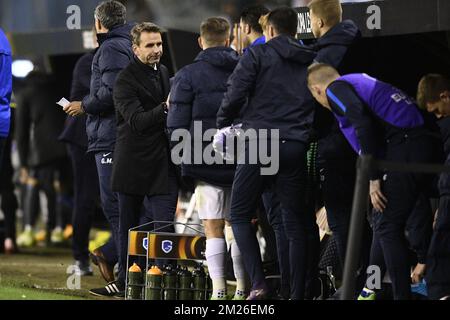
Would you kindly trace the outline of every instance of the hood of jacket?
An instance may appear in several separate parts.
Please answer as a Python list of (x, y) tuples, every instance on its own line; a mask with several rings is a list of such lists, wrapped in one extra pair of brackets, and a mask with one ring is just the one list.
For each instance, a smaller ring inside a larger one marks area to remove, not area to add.
[(195, 60), (196, 61), (203, 61), (207, 62), (216, 67), (227, 70), (233, 71), (239, 61), (239, 56), (237, 52), (230, 48), (226, 47), (215, 47), (206, 49), (199, 53)]
[(297, 40), (295, 38), (283, 35), (280, 35), (265, 44), (273, 48), (279, 55), (285, 59), (297, 62), (299, 63), (308, 64), (312, 62), (316, 56), (316, 54), (313, 50), (309, 49), (304, 46)]
[(350, 20), (345, 20), (332, 28), (324, 35), (318, 40), (314, 46), (316, 50), (319, 50), (320, 48), (332, 45), (344, 45), (348, 46), (352, 44), (355, 40), (361, 36), (360, 32), (358, 28), (354, 22)]

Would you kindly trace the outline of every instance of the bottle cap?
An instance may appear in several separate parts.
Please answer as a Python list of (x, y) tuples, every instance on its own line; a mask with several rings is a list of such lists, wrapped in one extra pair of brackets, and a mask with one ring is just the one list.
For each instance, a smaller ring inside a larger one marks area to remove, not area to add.
[(135, 263), (129, 268), (129, 272), (142, 272), (140, 267)]
[(153, 266), (148, 270), (147, 274), (150, 275), (162, 275), (162, 271), (160, 270), (158, 266)]

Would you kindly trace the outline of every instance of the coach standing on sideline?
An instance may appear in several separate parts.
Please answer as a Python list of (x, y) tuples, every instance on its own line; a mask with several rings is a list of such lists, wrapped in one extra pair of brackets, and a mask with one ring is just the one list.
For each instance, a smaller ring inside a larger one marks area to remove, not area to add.
[[(170, 158), (169, 144), (166, 134), (166, 120), (168, 111), (166, 101), (170, 90), (169, 73), (166, 67), (159, 63), (163, 53), (162, 31), (157, 25), (150, 23), (142, 23), (135, 26), (132, 31), (134, 57), (131, 63), (118, 76), (114, 92), (114, 100), (117, 111), (117, 129), (116, 158), (113, 166), (112, 185), (113, 189), (119, 196), (120, 228), (120, 240), (118, 284), (122, 287), (125, 283), (128, 239), (128, 230), (141, 224), (153, 221), (162, 221), (173, 222), (177, 205), (178, 191), (176, 172)], [(173, 226), (166, 226), (162, 224), (155, 224), (160, 232), (174, 232)], [(145, 210), (142, 208), (145, 200)]]
[[(87, 118), (88, 152), (95, 153), (103, 211), (112, 228), (112, 235), (116, 243), (117, 250), (119, 248), (118, 236), (119, 230), (119, 219), (118, 198), (111, 188), (111, 178), (114, 155), (113, 153), (116, 140), (116, 118), (112, 92), (116, 78), (120, 71), (128, 65), (133, 56), (130, 32), (132, 28), (132, 24), (126, 24), (126, 7), (119, 2), (115, 1), (104, 1), (95, 10), (95, 23), (98, 41), (100, 46), (93, 59), (90, 94), (84, 98), (82, 102), (78, 101), (73, 102), (64, 109), (70, 116), (77, 116), (86, 112)], [(125, 289), (112, 285), (112, 289), (108, 290), (104, 288), (92, 289), (91, 294), (112, 296)]]
[[(73, 231), (73, 236), (72, 247), (75, 263), (78, 267), (81, 275), (92, 275), (93, 273), (89, 263), (89, 235), (95, 211), (95, 205), (99, 195), (99, 191), (98, 180), (92, 178), (98, 176), (94, 154), (92, 153), (87, 153), (88, 141), (86, 130), (86, 115), (84, 114), (77, 117), (67, 117), (64, 129), (58, 140), (65, 142), (71, 159), (73, 172), (74, 186), (74, 206), (72, 219)], [(71, 88), (71, 101), (77, 101), (89, 95), (92, 70), (92, 63), (97, 49), (96, 49), (85, 54), (78, 60), (74, 69)], [(113, 269), (118, 260), (117, 255), (117, 248), (112, 236), (106, 244), (98, 248), (94, 249), (91, 255), (93, 262), (99, 267), (99, 271), (107, 283), (114, 281), (114, 276)], [(97, 43), (95, 30), (94, 29), (95, 39), (95, 43)]]

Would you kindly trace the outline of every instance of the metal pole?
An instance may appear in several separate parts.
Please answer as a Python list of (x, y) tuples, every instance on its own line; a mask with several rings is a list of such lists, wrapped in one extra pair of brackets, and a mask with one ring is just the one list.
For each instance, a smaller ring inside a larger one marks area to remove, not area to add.
[(341, 300), (354, 300), (355, 288), (356, 274), (361, 254), (361, 244), (363, 232), (364, 220), (366, 216), (367, 204), (369, 192), (369, 184), (370, 174), (374, 165), (374, 161), (372, 156), (360, 156), (357, 163), (357, 173), (353, 201), (351, 218), (344, 266), (342, 292)]

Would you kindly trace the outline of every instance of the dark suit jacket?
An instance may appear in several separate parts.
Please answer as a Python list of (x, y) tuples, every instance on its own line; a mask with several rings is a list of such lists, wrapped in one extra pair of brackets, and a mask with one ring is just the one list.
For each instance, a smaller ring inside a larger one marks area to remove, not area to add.
[(162, 103), (166, 101), (170, 88), (168, 69), (164, 65), (159, 65), (162, 93), (155, 89), (154, 83), (150, 79), (148, 68), (135, 58), (118, 76), (113, 93), (117, 119), (117, 137), (115, 149), (112, 179), (112, 186), (114, 191), (128, 194), (145, 195), (168, 194), (169, 160), (169, 146), (165, 129), (166, 117)]

